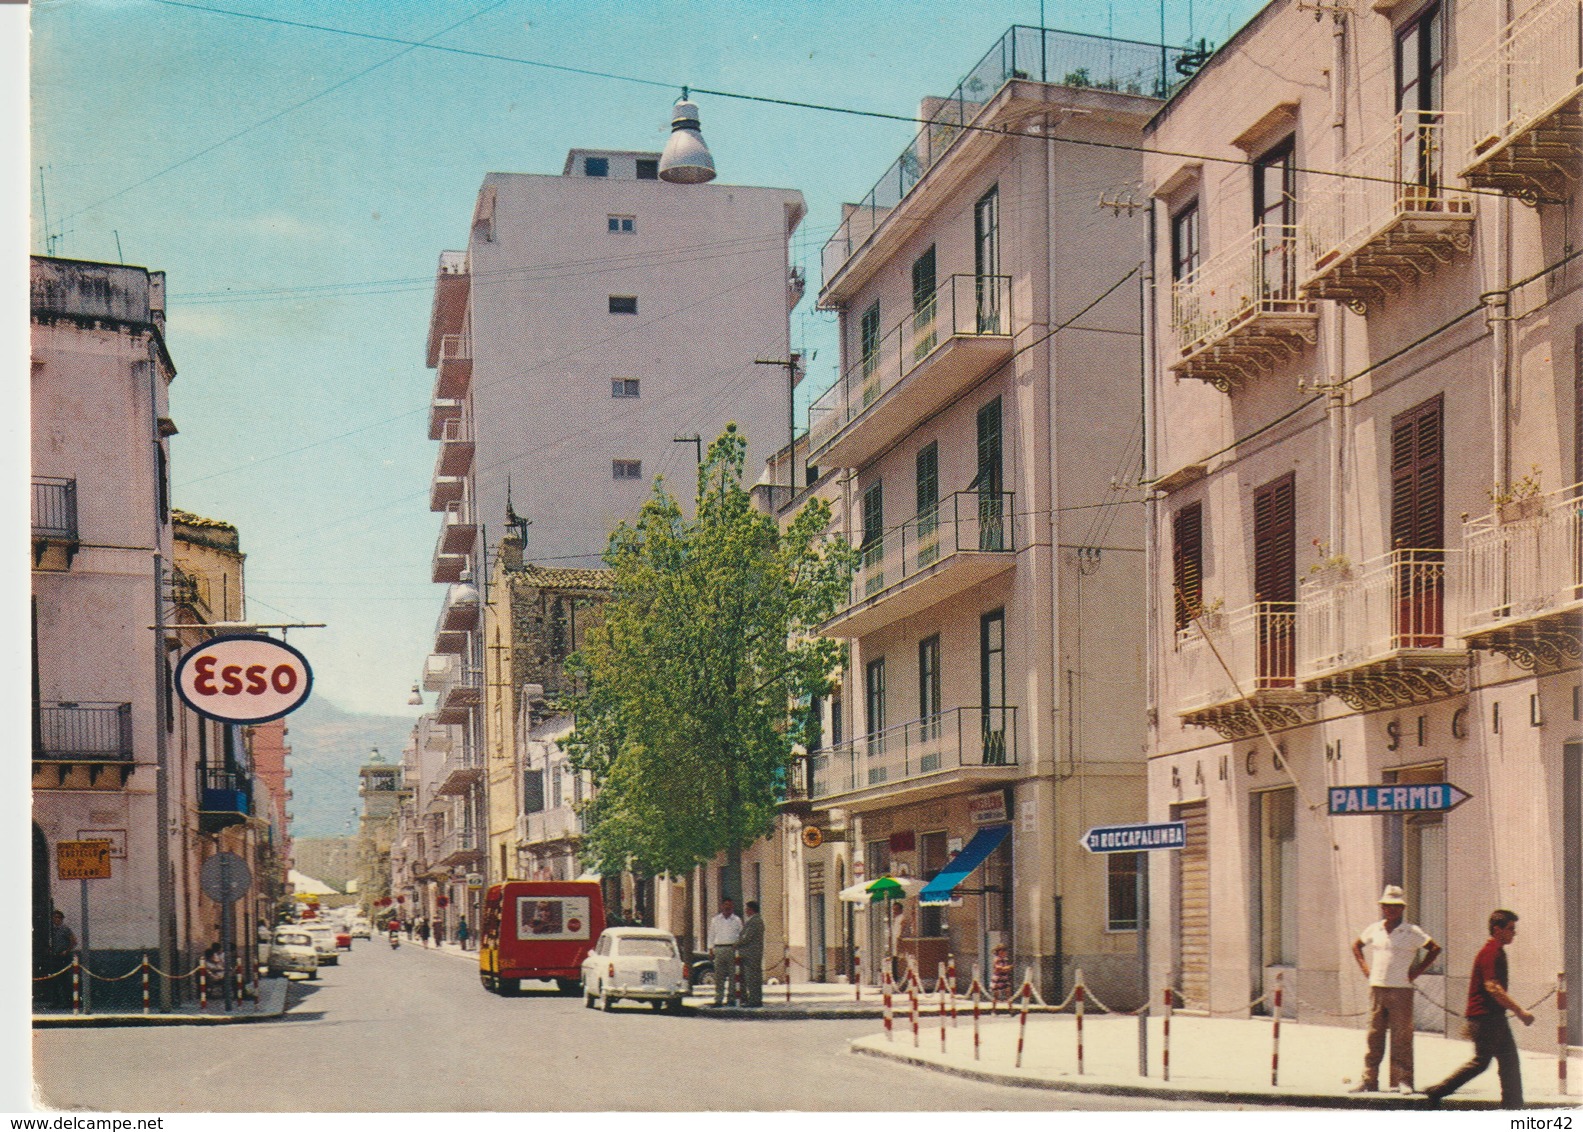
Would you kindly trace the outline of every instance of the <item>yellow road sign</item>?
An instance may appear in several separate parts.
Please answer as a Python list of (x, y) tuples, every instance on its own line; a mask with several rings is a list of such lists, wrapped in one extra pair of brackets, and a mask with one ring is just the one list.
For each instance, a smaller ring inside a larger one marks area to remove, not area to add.
[(64, 841), (56, 843), (58, 880), (110, 879), (112, 842), (101, 840), (86, 841)]

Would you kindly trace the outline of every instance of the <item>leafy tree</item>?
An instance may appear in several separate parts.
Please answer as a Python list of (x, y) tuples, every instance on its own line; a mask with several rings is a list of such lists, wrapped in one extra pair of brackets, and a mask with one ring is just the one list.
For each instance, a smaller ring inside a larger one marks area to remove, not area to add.
[(795, 742), (807, 738), (808, 713), (793, 714), (793, 704), (824, 693), (842, 652), (838, 642), (812, 636), (812, 628), (832, 615), (848, 597), (854, 555), (843, 540), (826, 540), (831, 511), (824, 500), (809, 500), (783, 532), (774, 518), (755, 509), (743, 484), (746, 443), (733, 424), (711, 446), (698, 474), (696, 511), (690, 520), (659, 480), (634, 524), (623, 523), (612, 536), (604, 559), (613, 572), (613, 593), (582, 649), (569, 663), (583, 691), (571, 699), (576, 725), (566, 744), (574, 767), (591, 772), (597, 791), (584, 808), (583, 856), (590, 865), (608, 874), (630, 866), (648, 874), (681, 874), (723, 852), (728, 856), (728, 890), (739, 896), (741, 848), (771, 831)]

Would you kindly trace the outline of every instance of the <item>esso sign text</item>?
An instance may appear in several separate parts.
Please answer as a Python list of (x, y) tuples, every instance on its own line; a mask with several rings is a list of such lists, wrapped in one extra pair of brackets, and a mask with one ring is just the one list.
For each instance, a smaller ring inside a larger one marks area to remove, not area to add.
[(181, 698), (197, 713), (222, 722), (241, 724), (259, 723), (285, 716), (306, 701), (312, 686), (312, 673), (306, 658), (296, 648), (264, 636), (235, 635), (215, 638), (189, 651), (181, 660), (176, 673), (176, 685)]

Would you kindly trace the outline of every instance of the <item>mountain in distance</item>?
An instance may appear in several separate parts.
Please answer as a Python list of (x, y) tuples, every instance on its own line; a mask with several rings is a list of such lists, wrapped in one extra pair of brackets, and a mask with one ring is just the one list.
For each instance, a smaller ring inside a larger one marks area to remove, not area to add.
[(288, 766), (293, 772), (288, 784), (294, 795), (287, 809), (294, 814), (290, 835), (295, 838), (332, 837), (355, 833), (361, 811), (358, 769), (369, 760), (372, 748), (377, 748), (384, 763), (399, 766), (415, 720), (407, 717), (349, 713), (321, 696), (313, 696), (298, 710), (287, 717)]

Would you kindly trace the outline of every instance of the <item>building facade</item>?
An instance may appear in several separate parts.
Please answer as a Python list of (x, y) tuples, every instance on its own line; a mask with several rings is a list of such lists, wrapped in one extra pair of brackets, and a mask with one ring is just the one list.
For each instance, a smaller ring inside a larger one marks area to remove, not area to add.
[[(822, 476), (839, 468), (841, 531), (861, 553), (850, 601), (821, 631), (850, 643), (850, 662), (831, 705), (833, 742), (811, 759), (812, 823), (845, 832), (854, 881), (890, 874), (928, 881), (951, 863), (973, 869), (940, 907), (912, 901), (858, 910), (855, 930), (865, 979), (912, 962), (929, 978), (950, 955), (963, 979), (1003, 944), (1045, 995), (1059, 1000), (1079, 969), (1104, 1001), (1126, 1003), (1137, 991), (1135, 858), (1090, 856), (1078, 843), (1085, 827), (1134, 820), (1143, 815), (1142, 632), (1135, 605), (1145, 577), (1137, 457), (1141, 426), (1138, 268), (1148, 252), (1144, 218), (1096, 211), (1101, 196), (1123, 194), (1142, 172), (1136, 149), (1179, 55), (1159, 47), (1030, 28), (1012, 28), (949, 97), (923, 101), (924, 129), (860, 205), (849, 205), (825, 250), (821, 306), (840, 313), (842, 376), (811, 408), (809, 461)], [(840, 911), (826, 870), (819, 919), (831, 923)]]
[[(1186, 849), (1152, 856), (1153, 986), (1175, 985), (1190, 1009), (1234, 1010), (1285, 982), (1289, 1009), (1305, 1021), (1355, 1017), (1369, 993), (1347, 951), (1387, 882), (1405, 887), (1409, 914), (1446, 948), (1419, 983), (1419, 1028), (1445, 1030), (1492, 908), (1517, 910), (1524, 934), (1512, 954), (1512, 995), (1527, 1004), (1583, 961), (1579, 669), (1579, 322), (1576, 272), (1561, 267), (1579, 238), (1576, 199), (1579, 6), (1569, 0), (1461, 5), (1405, 0), (1314, 7), (1276, 0), (1221, 49), (1148, 125), (1145, 177), (1155, 196), (1151, 477), (1153, 481), (1149, 818), (1186, 822)], [(1427, 809), (1370, 815), (1341, 786), (1395, 784), (1390, 798)], [(1473, 797), (1449, 812), (1440, 793), (1411, 788), (1450, 782)]]

